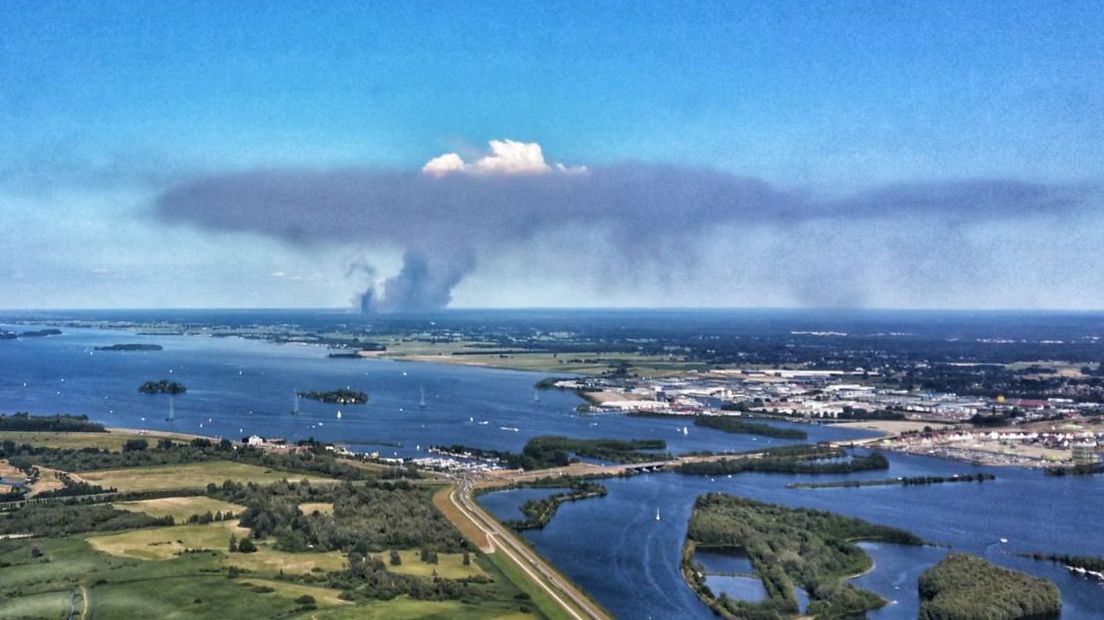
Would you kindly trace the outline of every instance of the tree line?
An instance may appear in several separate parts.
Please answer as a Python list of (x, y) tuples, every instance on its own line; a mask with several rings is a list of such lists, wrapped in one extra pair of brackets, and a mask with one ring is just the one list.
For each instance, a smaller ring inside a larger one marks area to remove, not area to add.
[(969, 620), (975, 618), (984, 618), (988, 620), (1045, 620), (1058, 618), (1061, 608), (1061, 600), (1058, 588), (1052, 582), (998, 566), (978, 556), (962, 553), (951, 553), (933, 567), (924, 572), (919, 579), (918, 586), (921, 603), (919, 620)]

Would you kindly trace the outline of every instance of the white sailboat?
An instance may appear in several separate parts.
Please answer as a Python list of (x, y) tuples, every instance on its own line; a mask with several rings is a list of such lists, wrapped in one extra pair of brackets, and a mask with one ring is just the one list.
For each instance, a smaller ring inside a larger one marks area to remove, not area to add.
[(175, 421), (175, 416), (174, 399), (172, 394), (170, 392), (169, 397), (169, 413), (167, 419), (169, 421)]
[(657, 506), (655, 520), (658, 521), (660, 521), (661, 520), (659, 508)]
[(540, 390), (534, 389), (533, 396), (533, 401), (536, 402), (540, 402), (540, 398), (539, 391)]
[(296, 389), (293, 393), (293, 408), (291, 412), (294, 415), (300, 415), (300, 398), (299, 394)]
[(342, 414), (340, 410), (338, 412), (337, 410), (336, 418), (340, 420), (342, 418)]
[(426, 399), (425, 390), (423, 386), (420, 390), (420, 396), (419, 407), (424, 409), (426, 406)]

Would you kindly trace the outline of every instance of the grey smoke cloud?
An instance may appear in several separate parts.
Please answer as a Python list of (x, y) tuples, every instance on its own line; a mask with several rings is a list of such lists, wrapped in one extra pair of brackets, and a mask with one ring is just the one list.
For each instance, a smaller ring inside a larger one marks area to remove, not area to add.
[(671, 253), (717, 225), (768, 225), (782, 228), (813, 221), (842, 222), (913, 217), (949, 225), (1065, 213), (1087, 207), (1095, 189), (1080, 186), (1054, 185), (999, 179), (889, 185), (842, 197), (826, 197), (778, 188), (762, 180), (702, 168), (630, 163), (577, 171), (522, 174), (432, 174), (363, 168), (327, 170), (267, 169), (213, 175), (183, 183), (159, 195), (152, 211), (162, 221), (192, 225), (206, 230), (249, 232), (304, 246), (349, 243), (386, 245), (404, 250), (404, 264), (400, 273), (386, 281), (382, 290), (367, 290), (361, 306), (370, 311), (423, 311), (447, 306), (453, 288), (475, 268), (477, 257), (498, 248), (523, 244), (544, 232), (569, 226), (592, 225), (615, 231), (607, 237), (615, 263), (610, 269), (627, 271), (642, 260), (657, 265), (686, 259)]

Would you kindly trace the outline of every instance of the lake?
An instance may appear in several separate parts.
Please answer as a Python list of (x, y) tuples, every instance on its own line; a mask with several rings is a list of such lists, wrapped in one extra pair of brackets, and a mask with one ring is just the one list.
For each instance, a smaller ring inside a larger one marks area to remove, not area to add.
[[(679, 431), (685, 420), (579, 415), (574, 410), (579, 401), (571, 392), (543, 391), (535, 402), (533, 384), (544, 375), (482, 368), (377, 360), (329, 359), (324, 348), (241, 339), (191, 336), (143, 336), (112, 330), (66, 329), (62, 336), (0, 341), (0, 412), (81, 413), (109, 425), (148, 428), (224, 436), (236, 440), (250, 434), (298, 439), (312, 437), (386, 455), (421, 456), (429, 445), (458, 443), (482, 448), (517, 451), (534, 435), (555, 434), (574, 437), (661, 438), (672, 452), (746, 450), (794, 442), (726, 433), (693, 426), (685, 437)], [(524, 533), (541, 553), (620, 618), (713, 618), (678, 574), (678, 558), (692, 504), (700, 493), (720, 491), (778, 503), (833, 511), (903, 528), (944, 547), (904, 548), (891, 545), (865, 545), (877, 566), (855, 582), (895, 602), (870, 616), (879, 619), (916, 618), (916, 577), (950, 548), (975, 552), (1001, 564), (1053, 579), (1062, 590), (1065, 619), (1100, 617), (1104, 608), (1104, 585), (1073, 576), (1059, 566), (1014, 557), (1011, 552), (1046, 552), (1103, 555), (1104, 477), (1045, 478), (1040, 472), (1015, 469), (982, 469), (997, 474), (997, 481), (910, 487), (871, 487), (856, 489), (789, 490), (784, 485), (813, 477), (757, 474), (713, 478), (660, 473), (606, 481), (608, 496), (564, 504), (547, 528)], [(967, 464), (917, 456), (889, 455), (891, 470), (814, 478), (818, 480), (971, 473), (981, 469)], [(300, 415), (291, 415), (294, 390), (326, 390), (349, 387), (370, 393), (365, 406), (335, 406), (302, 399)], [(551, 491), (517, 490), (482, 496), (479, 501), (502, 518), (518, 518), (517, 505)], [(183, 382), (189, 392), (174, 399), (176, 421), (167, 421), (168, 396), (137, 393), (140, 383), (163, 378)], [(858, 438), (868, 434), (829, 427), (781, 424), (809, 431), (811, 440)], [(161, 344), (163, 352), (102, 352), (93, 348), (119, 343)], [(417, 404), (424, 388), (428, 406)], [(18, 332), (31, 327), (0, 325)]]

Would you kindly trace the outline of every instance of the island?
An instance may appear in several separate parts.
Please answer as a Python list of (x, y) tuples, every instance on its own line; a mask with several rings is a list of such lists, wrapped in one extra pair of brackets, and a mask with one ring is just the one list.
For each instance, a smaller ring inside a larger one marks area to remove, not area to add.
[[(861, 617), (868, 611), (882, 607), (886, 602), (873, 593), (855, 586), (846, 579), (870, 570), (873, 562), (855, 541), (878, 541), (910, 545), (922, 545), (921, 539), (905, 531), (823, 511), (789, 508), (719, 493), (710, 493), (698, 497), (692, 510), (681, 562), (682, 575), (699, 596), (716, 614), (728, 619), (796, 617), (800, 612), (795, 587), (805, 589), (810, 597), (806, 615), (827, 618)], [(696, 550), (708, 550), (747, 558), (754, 576), (761, 580), (767, 597), (760, 601), (747, 601), (714, 594), (707, 584), (705, 567), (695, 560)]]
[(1053, 582), (1001, 567), (975, 555), (963, 553), (952, 553), (920, 576), (918, 588), (921, 601), (919, 620), (965, 620), (983, 617), (992, 620), (1045, 620), (1059, 617), (1061, 606), (1060, 592)]
[(156, 344), (127, 343), (129, 344), (117, 344), (106, 346), (98, 346), (93, 349), (97, 351), (162, 351), (164, 346)]
[(298, 392), (298, 396), (309, 399), (331, 404), (354, 405), (361, 405), (367, 403), (369, 398), (366, 392), (345, 388), (329, 391), (312, 391)]
[(19, 338), (24, 338), (43, 337), (59, 335), (63, 333), (60, 329), (52, 328), (45, 329), (24, 331), (19, 334)]
[(887, 470), (890, 464), (884, 455), (875, 452), (865, 455), (852, 455), (850, 459), (846, 450), (825, 444), (809, 445), (803, 444), (766, 449), (757, 454), (707, 461), (682, 462), (675, 470), (684, 474), (713, 476), (735, 474), (748, 472), (811, 475), (852, 473), (862, 471)]
[(665, 452), (658, 452), (667, 448), (666, 441), (659, 439), (633, 439), (629, 440), (609, 439), (581, 439), (558, 436), (536, 436), (527, 441), (520, 454), (461, 445), (437, 446), (431, 448), (443, 454), (495, 461), (504, 464), (507, 468), (531, 471), (566, 466), (579, 461), (579, 457), (618, 463), (646, 463), (671, 460), (672, 456)]
[(187, 391), (186, 386), (178, 382), (163, 379), (159, 381), (148, 381), (142, 384), (138, 389), (139, 392), (147, 394), (181, 394)]

